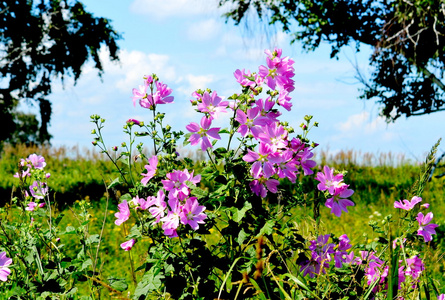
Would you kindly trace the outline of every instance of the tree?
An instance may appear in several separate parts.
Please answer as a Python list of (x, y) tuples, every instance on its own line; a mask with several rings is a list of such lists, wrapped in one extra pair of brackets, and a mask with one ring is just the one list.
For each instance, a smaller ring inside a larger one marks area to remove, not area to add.
[(366, 80), (359, 72), (358, 77), (364, 85), (362, 99), (374, 99), (383, 106), (381, 113), (389, 121), (393, 121), (403, 115), (407, 117), (432, 113), (445, 110), (445, 86), (444, 81), (445, 59), (445, 0), (299, 0), (220, 0), (219, 5), (231, 3), (231, 8), (225, 15), (227, 20), (232, 19), (237, 25), (248, 17), (250, 11), (254, 11), (261, 20), (280, 25), (285, 32), (293, 34), (292, 42), (301, 41), (304, 49), (308, 51), (316, 49), (323, 40), (331, 44), (331, 58), (336, 57), (343, 46), (354, 44), (358, 52), (361, 44), (370, 45), (375, 50), (370, 59), (370, 65), (374, 68), (370, 78)]
[[(0, 72), (2, 80), (0, 86), (0, 140), (13, 143), (27, 138), (23, 128), (35, 129), (35, 121), (32, 117), (17, 112), (18, 101), (26, 101), (30, 104), (38, 104), (40, 111), (40, 124), (38, 134), (28, 132), (29, 139), (23, 142), (31, 142), (44, 143), (49, 141), (51, 137), (47, 129), (51, 115), (51, 104), (46, 98), (51, 92), (51, 82), (58, 77), (63, 81), (67, 76), (74, 76), (75, 83), (80, 76), (83, 64), (92, 59), (100, 76), (103, 70), (99, 55), (99, 51), (102, 45), (108, 48), (112, 60), (117, 60), (119, 34), (112, 27), (108, 19), (95, 17), (84, 9), (83, 4), (76, 0), (8, 0), (0, 2)], [(28, 121), (34, 122), (25, 126), (24, 122)]]

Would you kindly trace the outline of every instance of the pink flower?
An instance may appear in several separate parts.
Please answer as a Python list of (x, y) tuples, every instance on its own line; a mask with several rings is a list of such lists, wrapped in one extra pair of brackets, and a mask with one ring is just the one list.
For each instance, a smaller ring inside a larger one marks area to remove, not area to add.
[(277, 101), (277, 103), (288, 111), (290, 111), (292, 106), (291, 99), (291, 98), (288, 91), (283, 89), (284, 90), (280, 90), (279, 95)]
[(136, 106), (136, 101), (139, 101), (140, 104), (142, 100), (147, 98), (147, 94), (146, 92), (148, 85), (139, 85), (139, 89), (137, 89), (133, 88), (132, 93), (133, 93), (133, 97), (132, 98), (134, 106)]
[(417, 196), (414, 196), (411, 200), (411, 202), (405, 199), (402, 204), (402, 200), (394, 202), (394, 208), (398, 208), (410, 211), (416, 204), (421, 202), (422, 200), (422, 198)]
[(197, 230), (199, 227), (198, 223), (199, 224), (204, 224), (204, 219), (206, 219), (207, 215), (202, 212), (206, 209), (205, 206), (200, 206), (198, 202), (196, 197), (191, 197), (186, 200), (186, 202), (182, 208), (181, 221), (182, 224), (187, 225), (188, 223), (192, 229)]
[(210, 128), (211, 124), (211, 120), (204, 116), (201, 120), (201, 128), (197, 123), (193, 122), (186, 126), (187, 130), (193, 133), (188, 140), (192, 146), (197, 144), (201, 141), (201, 147), (202, 151), (206, 151), (207, 148), (213, 148), (209, 138), (220, 140), (221, 138), (218, 132), (219, 132), (220, 128)]
[(131, 239), (121, 244), (120, 247), (126, 251), (132, 250), (131, 249), (134, 245), (135, 244), (135, 240), (133, 239)]
[(135, 119), (129, 119), (125, 122), (128, 124), (133, 123), (137, 125), (140, 125), (140, 121)]
[(1, 252), (0, 255), (0, 280), (5, 282), (6, 281), (8, 276), (11, 272), (8, 266), (12, 264), (12, 259), (7, 257), (6, 254), (6, 252)]
[(28, 206), (24, 209), (27, 211), (34, 211), (37, 206), (37, 203), (35, 202), (30, 202), (26, 205)]
[(277, 193), (278, 189), (279, 181), (275, 179), (267, 179), (263, 177), (261, 177), (261, 178), (253, 180), (249, 185), (251, 189), (252, 192), (259, 196), (263, 198), (265, 198), (268, 190), (273, 193)]
[(172, 103), (174, 99), (174, 97), (172, 96), (168, 96), (172, 93), (172, 89), (168, 88), (168, 86), (159, 81), (156, 82), (156, 87), (157, 91), (153, 94), (149, 96), (148, 94), (146, 98), (141, 98), (139, 102), (142, 107), (150, 109), (153, 109), (156, 105), (161, 104)]
[(262, 142), (271, 145), (272, 151), (276, 151), (279, 149), (283, 149), (287, 147), (288, 143), (287, 139), (288, 133), (284, 128), (284, 127), (275, 122), (265, 126), (263, 128), (263, 132), (258, 134), (258, 139)]
[(46, 184), (42, 182), (34, 181), (32, 185), (29, 188), (30, 192), (32, 196), (33, 197), (37, 199), (44, 199), (48, 192), (48, 187), (46, 187)]
[(317, 185), (317, 188), (321, 191), (323, 191), (328, 190), (331, 195), (335, 194), (335, 189), (340, 187), (346, 184), (342, 182), (343, 180), (343, 175), (341, 174), (333, 175), (334, 171), (334, 169), (330, 169), (328, 166), (324, 166), (324, 173), (320, 172), (318, 172), (315, 179), (321, 182)]
[(248, 154), (243, 156), (243, 160), (247, 162), (253, 162), (250, 172), (253, 178), (257, 179), (264, 175), (264, 177), (269, 178), (276, 173), (273, 163), (281, 161), (279, 155), (274, 152), (269, 144), (261, 143), (259, 145), (258, 153), (248, 149)]
[(29, 155), (28, 159), (32, 165), (35, 169), (43, 169), (46, 165), (46, 163), (44, 157), (39, 155), (34, 154), (30, 154), (32, 155)]
[(445, 294), (440, 294), (437, 299), (438, 300), (445, 300)]
[(415, 256), (412, 258), (406, 259), (407, 267), (405, 273), (405, 275), (409, 275), (414, 279), (418, 279), (420, 276), (422, 271), (426, 269), (425, 268), (424, 264), (420, 258), (416, 256)]
[(344, 185), (340, 188), (336, 189), (336, 190), (332, 198), (328, 198), (325, 204), (326, 207), (331, 208), (331, 213), (332, 213), (338, 217), (340, 217), (342, 212), (343, 211), (347, 213), (348, 213), (347, 206), (352, 206), (356, 205), (350, 200), (345, 198), (352, 196), (351, 195), (355, 192), (354, 191), (350, 189), (346, 189), (350, 186), (348, 185)]
[(177, 234), (177, 229), (179, 226), (180, 218), (181, 218), (180, 214), (182, 213), (182, 210), (177, 199), (169, 199), (168, 203), (171, 210), (169, 210), (167, 216), (164, 217), (159, 221), (163, 222), (162, 227), (163, 230), (165, 235), (171, 238), (179, 236)]
[(167, 204), (165, 201), (165, 195), (163, 190), (162, 189), (158, 191), (157, 196), (158, 197), (148, 197), (147, 200), (148, 203), (144, 206), (148, 208), (148, 209), (151, 215), (155, 218), (154, 224), (159, 223), (161, 218), (164, 217)]
[(424, 217), (423, 213), (419, 212), (418, 216), (416, 218), (420, 226), (417, 232), (417, 234), (423, 236), (426, 243), (432, 240), (432, 234), (436, 234), (435, 229), (439, 225), (435, 224), (427, 224), (430, 223), (433, 217), (433, 213), (431, 212), (427, 213)]
[(260, 108), (256, 106), (251, 108), (247, 110), (247, 114), (240, 109), (237, 110), (235, 120), (239, 122), (240, 126), (237, 130), (243, 137), (250, 133), (256, 138), (258, 137), (258, 134), (262, 132), (261, 126), (264, 126), (270, 122), (269, 119), (260, 115)]
[(142, 177), (143, 175), (144, 177), (141, 181), (141, 183), (145, 186), (146, 186), (149, 180), (155, 176), (157, 170), (158, 160), (157, 156), (152, 156), (149, 160), (147, 165), (144, 166), (144, 167), (147, 171), (147, 173), (141, 173)]
[(130, 215), (130, 212), (128, 204), (126, 200), (122, 201), (118, 206), (118, 208), (119, 212), (115, 213), (115, 217), (118, 219), (115, 222), (115, 224), (119, 226), (124, 222), (128, 220)]
[(211, 120), (216, 119), (219, 113), (227, 113), (226, 108), (229, 104), (229, 102), (228, 101), (224, 101), (219, 97), (215, 91), (213, 91), (211, 95), (206, 91), (205, 91), (202, 97), (202, 102), (198, 104), (197, 108), (201, 112), (207, 113), (211, 116), (210, 117)]

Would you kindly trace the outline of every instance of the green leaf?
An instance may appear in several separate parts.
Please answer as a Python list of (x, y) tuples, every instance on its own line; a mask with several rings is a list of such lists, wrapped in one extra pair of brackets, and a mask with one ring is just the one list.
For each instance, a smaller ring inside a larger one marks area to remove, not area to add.
[(267, 220), (265, 224), (261, 229), (259, 233), (256, 237), (258, 237), (264, 235), (271, 235), (273, 232), (273, 228), (275, 225), (275, 220)]
[(99, 243), (100, 241), (99, 234), (95, 234), (90, 236), (86, 239), (86, 244), (88, 244)]
[(248, 236), (244, 230), (245, 229), (241, 229), (241, 231), (240, 231), (236, 240), (239, 245), (242, 245)]
[(67, 226), (65, 232), (65, 234), (76, 234), (77, 232), (76, 233), (76, 228), (72, 226)]
[(242, 221), (241, 220), (244, 216), (246, 212), (252, 208), (252, 205), (248, 202), (246, 201), (244, 204), (243, 208), (240, 210), (239, 210), (235, 208), (235, 211), (232, 216), (234, 221), (238, 223), (238, 222)]
[(207, 190), (204, 190), (198, 187), (192, 186), (191, 191), (192, 195), (193, 195), (198, 198), (196, 199), (201, 199), (207, 197), (209, 193), (208, 192)]
[(162, 281), (161, 281), (164, 277), (164, 275), (160, 274), (159, 275), (160, 270), (154, 266), (146, 273), (144, 275), (141, 279), (137, 285), (134, 293), (134, 297), (135, 299), (139, 299), (139, 297), (143, 295), (148, 295), (149, 291), (158, 290), (160, 289), (162, 285)]
[(120, 183), (120, 178), (118, 177), (116, 178), (111, 182), (107, 188), (108, 189), (114, 188), (114, 187), (118, 186), (121, 182)]
[(230, 131), (226, 128), (221, 129), (218, 133), (220, 134), (227, 133), (225, 134), (230, 134)]
[(90, 266), (94, 265), (93, 264), (92, 260), (89, 258), (82, 263), (81, 271), (82, 271), (89, 267)]
[(120, 201), (124, 201), (125, 200), (130, 201), (134, 198), (130, 195), (132, 194), (127, 193), (125, 194), (120, 197)]
[(111, 287), (119, 291), (124, 291), (128, 289), (128, 285), (125, 278), (120, 278), (110, 277), (109, 276), (108, 281)]

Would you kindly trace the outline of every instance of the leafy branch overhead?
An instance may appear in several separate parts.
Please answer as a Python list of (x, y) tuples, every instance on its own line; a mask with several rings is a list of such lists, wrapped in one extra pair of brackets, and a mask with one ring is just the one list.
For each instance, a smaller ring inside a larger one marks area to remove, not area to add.
[(42, 0), (38, 1), (0, 1), (0, 73), (3, 79), (4, 83), (0, 89), (0, 126), (7, 129), (0, 134), (0, 140), (14, 143), (13, 132), (17, 131), (19, 126), (14, 117), (19, 101), (26, 100), (28, 104), (39, 104), (41, 121), (37, 142), (47, 142), (51, 137), (47, 129), (51, 115), (51, 104), (46, 97), (52, 92), (51, 83), (56, 77), (63, 80), (68, 76), (73, 76), (76, 82), (82, 72), (82, 66), (91, 59), (101, 76), (103, 69), (99, 55), (100, 46), (107, 46), (111, 60), (118, 60), (118, 49), (117, 42), (120, 38), (108, 19), (94, 16), (86, 11), (82, 3), (78, 1), (72, 1), (54, 0), (50, 1)]
[(361, 97), (365, 99), (373, 99), (382, 105), (381, 113), (389, 121), (393, 121), (402, 116), (422, 115), (445, 110), (445, 85), (444, 81), (445, 57), (445, 2), (441, 0), (416, 0), (412, 1), (400, 0), (389, 1), (379, 0), (356, 1), (347, 0), (220, 0), (220, 6), (231, 2), (231, 8), (225, 15), (227, 20), (231, 19), (237, 24), (247, 20), (250, 11), (255, 12), (261, 20), (281, 26), (284, 31), (293, 35), (292, 43), (298, 41), (302, 42), (304, 49), (310, 51), (318, 48), (322, 41), (331, 44), (331, 58), (336, 57), (343, 46), (354, 44), (358, 52), (361, 44), (369, 45), (375, 50), (369, 59), (373, 70), (368, 80), (360, 73), (357, 77), (364, 85)]

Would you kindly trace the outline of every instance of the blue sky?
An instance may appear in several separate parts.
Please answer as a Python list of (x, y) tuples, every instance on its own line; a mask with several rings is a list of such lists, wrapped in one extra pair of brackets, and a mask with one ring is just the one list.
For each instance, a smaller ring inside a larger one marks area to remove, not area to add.
[(75, 86), (71, 79), (56, 85), (50, 99), (53, 105), (53, 114), (49, 130), (53, 137), (52, 144), (56, 146), (65, 145), (91, 148), (93, 124), (89, 122), (89, 115), (98, 114), (107, 119), (104, 134), (108, 146), (118, 145), (126, 139), (121, 129), (127, 119), (134, 118), (148, 121), (152, 112), (131, 104), (132, 89), (142, 83), (142, 77), (147, 74), (156, 73), (162, 81), (172, 88), (176, 103), (162, 109), (168, 110), (167, 121), (177, 130), (184, 130), (187, 123), (199, 121), (200, 117), (190, 106), (191, 93), (198, 88), (210, 88), (226, 98), (240, 89), (233, 76), (234, 70), (243, 68), (257, 71), (259, 65), (265, 64), (264, 49), (278, 47), (283, 49), (283, 54), (294, 59), (296, 90), (292, 93), (294, 108), (282, 117), (297, 129), (306, 114), (312, 115), (321, 125), (311, 131), (310, 138), (320, 144), (320, 149), (332, 151), (347, 150), (376, 153), (404, 153), (406, 157), (414, 161), (423, 160), (423, 156), (445, 131), (444, 112), (425, 116), (399, 119), (395, 124), (388, 124), (378, 115), (379, 107), (374, 102), (359, 100), (361, 85), (354, 79), (355, 71), (351, 61), (356, 62), (365, 74), (370, 71), (367, 66), (370, 49), (363, 48), (357, 56), (351, 48), (345, 48), (337, 60), (329, 59), (330, 45), (322, 45), (316, 52), (304, 53), (299, 44), (289, 45), (290, 38), (279, 31), (266, 34), (260, 30), (262, 25), (252, 23), (249, 29), (228, 23), (221, 17), (225, 9), (217, 9), (217, 0), (134, 0), (130, 1), (114, 0), (84, 0), (85, 8), (97, 15), (111, 19), (115, 29), (122, 34), (123, 39), (119, 42), (121, 62), (117, 64), (109, 61), (104, 50), (101, 56), (104, 60), (104, 75), (101, 81), (91, 65), (85, 66), (83, 74)]

